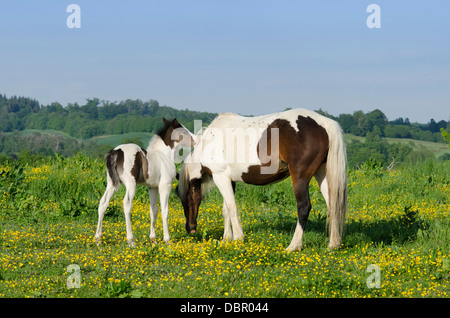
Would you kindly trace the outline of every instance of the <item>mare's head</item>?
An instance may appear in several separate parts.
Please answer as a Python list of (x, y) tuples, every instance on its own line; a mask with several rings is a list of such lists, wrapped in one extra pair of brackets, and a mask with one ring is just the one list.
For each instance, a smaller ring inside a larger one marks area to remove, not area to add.
[(210, 176), (211, 172), (208, 168), (204, 167), (199, 163), (192, 162), (192, 153), (190, 153), (183, 164), (179, 178), (179, 183), (176, 189), (176, 192), (182, 203), (186, 220), (185, 226), (188, 233), (195, 233), (197, 228), (197, 219), (199, 207), (205, 190), (205, 185), (212, 180)]
[(161, 128), (156, 134), (164, 141), (164, 143), (172, 149), (180, 147), (187, 147), (189, 148), (194, 146), (194, 140), (196, 137), (187, 129), (175, 119), (171, 120), (167, 120), (166, 118), (163, 118), (164, 123), (164, 127)]

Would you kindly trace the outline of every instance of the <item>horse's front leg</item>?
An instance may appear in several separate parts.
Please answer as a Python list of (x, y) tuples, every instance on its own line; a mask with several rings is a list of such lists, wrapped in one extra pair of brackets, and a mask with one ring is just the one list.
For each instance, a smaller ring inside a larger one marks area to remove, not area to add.
[(172, 187), (172, 185), (170, 184), (160, 184), (159, 189), (160, 198), (161, 212), (163, 225), (164, 239), (164, 240), (167, 244), (170, 240), (170, 238), (168, 222), (168, 216), (169, 212), (168, 205), (169, 198)]
[(151, 223), (150, 236), (149, 234), (150, 241), (156, 243), (156, 234), (155, 229), (156, 221), (158, 213), (158, 207), (157, 203), (158, 195), (158, 189), (156, 188), (149, 188), (150, 209), (150, 215)]
[(225, 218), (225, 225), (224, 238), (226, 237), (227, 227), (227, 222), (232, 225), (233, 237), (234, 240), (243, 240), (244, 238), (243, 230), (241, 225), (237, 211), (237, 207), (234, 194), (234, 188), (233, 183), (229, 177), (215, 174), (214, 173), (213, 178), (215, 183), (222, 195), (224, 200), (224, 211), (226, 209), (229, 220), (227, 221), (227, 218)]

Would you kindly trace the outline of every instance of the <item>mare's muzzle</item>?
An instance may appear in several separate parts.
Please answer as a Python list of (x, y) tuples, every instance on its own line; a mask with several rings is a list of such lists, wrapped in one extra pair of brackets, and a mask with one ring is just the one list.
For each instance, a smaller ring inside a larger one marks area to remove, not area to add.
[(197, 224), (191, 224), (188, 222), (186, 222), (186, 231), (191, 234), (197, 233), (196, 232)]

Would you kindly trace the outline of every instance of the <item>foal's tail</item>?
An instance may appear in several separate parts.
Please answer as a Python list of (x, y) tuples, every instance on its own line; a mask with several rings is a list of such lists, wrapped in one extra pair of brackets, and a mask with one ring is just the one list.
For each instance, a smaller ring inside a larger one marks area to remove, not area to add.
[(327, 220), (330, 234), (330, 239), (329, 248), (337, 248), (341, 246), (344, 227), (346, 210), (347, 208), (347, 180), (346, 171), (347, 165), (346, 152), (346, 148), (341, 128), (337, 122), (332, 121), (327, 124), (327, 131), (329, 139), (329, 147), (326, 168), (326, 177), (328, 185), (329, 199), (328, 216)]
[(118, 170), (118, 164), (121, 163), (123, 164), (124, 158), (124, 152), (120, 149), (116, 149), (109, 151), (105, 157), (106, 164), (107, 168), (107, 173), (111, 180), (114, 187), (117, 188), (120, 186), (120, 178)]

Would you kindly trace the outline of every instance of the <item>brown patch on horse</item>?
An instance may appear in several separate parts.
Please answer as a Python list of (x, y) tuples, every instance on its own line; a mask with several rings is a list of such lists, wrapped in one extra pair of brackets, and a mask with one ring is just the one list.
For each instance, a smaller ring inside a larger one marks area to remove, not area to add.
[(148, 171), (148, 161), (146, 157), (146, 152), (144, 149), (140, 149), (143, 151), (138, 151), (135, 156), (135, 160), (132, 168), (131, 171), (130, 171), (136, 181), (136, 183), (145, 183), (148, 178), (149, 178)]
[[(268, 126), (261, 136), (257, 146), (257, 154), (263, 164), (261, 165), (253, 165), (248, 168), (248, 172), (242, 174), (241, 176), (242, 180), (246, 183), (257, 185), (263, 185), (273, 183), (284, 179), (289, 176), (289, 171), (287, 163), (280, 157), (279, 147), (271, 148), (272, 142), (272, 128), (279, 129), (279, 140), (283, 138), (282, 131), (286, 131), (286, 127), (295, 131), (289, 124), (289, 122), (285, 120), (277, 119)], [(277, 171), (271, 174), (265, 174), (261, 173), (261, 167), (268, 167), (275, 164), (278, 165)], [(266, 160), (270, 158), (270, 162)], [(272, 162), (273, 159), (277, 162)], [(267, 158), (263, 158), (264, 155)]]
[(297, 121), (296, 121), (298, 130), (296, 142), (294, 148), (292, 144), (280, 141), (280, 152), (286, 155), (288, 164), (295, 165), (297, 166), (295, 170), (301, 173), (301, 177), (306, 176), (309, 180), (314, 175), (322, 164), (326, 162), (329, 145), (328, 135), (325, 129), (321, 126), (313, 119), (309, 117), (298, 116)]
[[(258, 156), (263, 163), (269, 158), (277, 162), (266, 162), (261, 165), (254, 165), (249, 167), (248, 172), (242, 174), (241, 178), (244, 182), (256, 185), (264, 185), (280, 181), (288, 176), (295, 171), (299, 172), (302, 171), (299, 175), (307, 175), (309, 180), (315, 173), (322, 163), (326, 161), (328, 146), (328, 136), (326, 130), (310, 117), (298, 116), (296, 123), (299, 131), (292, 127), (289, 121), (282, 119), (277, 119), (272, 122), (263, 133), (258, 144), (257, 149)], [(278, 147), (272, 149), (271, 132), (271, 128), (277, 128), (279, 133)], [(261, 167), (267, 167), (272, 164), (278, 164), (278, 170), (271, 174), (265, 174), (261, 173)], [(263, 153), (267, 158), (263, 158)], [(297, 174), (295, 178), (300, 177)]]

